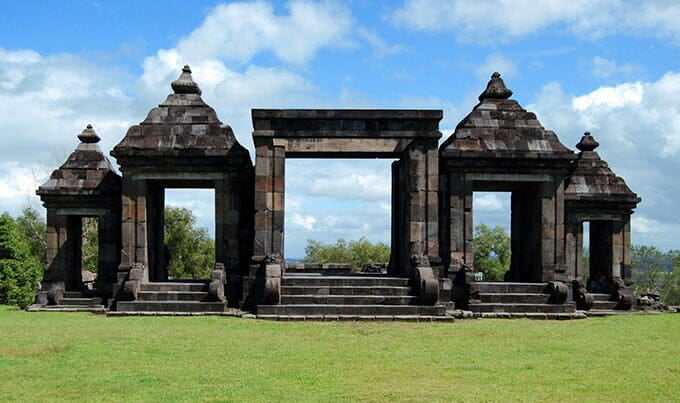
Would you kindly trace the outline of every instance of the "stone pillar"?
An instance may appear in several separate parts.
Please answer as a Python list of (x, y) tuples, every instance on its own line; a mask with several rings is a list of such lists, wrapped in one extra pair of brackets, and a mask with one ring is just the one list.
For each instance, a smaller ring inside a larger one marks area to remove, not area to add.
[(565, 238), (565, 263), (566, 267), (565, 274), (572, 279), (576, 279), (586, 281), (587, 275), (584, 279), (583, 256), (583, 225), (581, 221), (574, 216), (569, 216), (566, 221)]
[(254, 253), (254, 260), (263, 260), (272, 250), (272, 214), (273, 206), (271, 188), (272, 190), (273, 164), (273, 145), (270, 143), (256, 144), (255, 183), (254, 210), (255, 222)]
[(273, 231), (272, 238), (272, 254), (283, 259), (284, 255), (284, 229), (285, 207), (285, 148), (282, 146), (274, 146), (272, 177), (272, 227)]
[(242, 246), (239, 241), (241, 224), (242, 194), (247, 189), (243, 189), (243, 185), (240, 177), (238, 173), (230, 173), (225, 175), (224, 179), (216, 182), (215, 190), (216, 222), (216, 262), (224, 264), (227, 272), (232, 272), (240, 269), (241, 265), (240, 258), (240, 249)]
[(96, 287), (99, 293), (107, 297), (111, 297), (111, 285), (116, 282), (116, 273), (121, 249), (120, 234), (121, 227), (120, 214), (118, 211), (109, 210), (98, 218), (98, 237), (99, 241), (98, 250), (98, 273)]
[(553, 177), (552, 182), (544, 182), (539, 185), (540, 209), (541, 220), (540, 221), (541, 241), (540, 248), (541, 256), (540, 265), (542, 274), (539, 276), (534, 276), (534, 281), (567, 281), (565, 273), (565, 258), (563, 249), (560, 246), (564, 244), (564, 195), (563, 178)]
[[(118, 277), (117, 282), (120, 283), (128, 273), (134, 263), (140, 263), (146, 268), (148, 267), (147, 240), (147, 227), (146, 223), (147, 217), (146, 192), (146, 181), (140, 180), (134, 180), (128, 176), (123, 176), (122, 184), (121, 244), (122, 243)], [(148, 281), (148, 271), (145, 269), (144, 281)]]
[(472, 206), (473, 190), (473, 183), (467, 179), (465, 173), (452, 172), (447, 173), (448, 185), (448, 211), (449, 217), (448, 228), (449, 266), (449, 271), (454, 273), (458, 271), (461, 266), (465, 265), (472, 268), (474, 263), (473, 242), (474, 231), (473, 230), (473, 210)]
[(426, 199), (425, 204), (426, 210), (425, 214), (426, 236), (426, 254), (433, 265), (436, 259), (438, 265), (441, 264), (439, 237), (439, 227), (440, 223), (439, 212), (439, 159), (437, 145), (437, 141), (429, 141), (428, 148), (426, 152), (426, 174), (425, 181)]
[(392, 183), (391, 190), (391, 249), (390, 260), (387, 271), (391, 275), (397, 275), (399, 272), (398, 268), (400, 263), (401, 240), (399, 235), (403, 235), (402, 231), (400, 231), (401, 221), (403, 214), (401, 206), (401, 193), (402, 195), (400, 176), (401, 165), (399, 159), (391, 164), (391, 179)]

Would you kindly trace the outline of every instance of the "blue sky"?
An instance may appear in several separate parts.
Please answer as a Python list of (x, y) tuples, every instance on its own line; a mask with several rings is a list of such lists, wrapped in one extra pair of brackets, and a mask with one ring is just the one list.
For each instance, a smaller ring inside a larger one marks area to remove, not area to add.
[[(77, 145), (76, 135), (90, 122), (103, 139), (100, 145), (106, 153), (123, 137), (128, 127), (142, 120), (149, 110), (164, 99), (183, 64), (190, 64), (205, 99), (235, 132), (239, 141), (252, 151), (250, 108), (285, 108), (428, 108), (445, 110), (441, 128), (444, 139), (472, 108), (493, 71), (499, 71), (517, 100), (572, 149), (586, 129), (602, 144), (597, 151), (643, 200), (633, 217), (633, 243), (680, 249), (680, 179), (680, 24), (680, 2), (671, 1), (447, 1), (443, 0), (371, 1), (254, 1), (232, 2), (202, 1), (144, 1), (1, 1), (0, 25), (0, 210), (18, 214), (25, 205), (40, 206), (34, 191)], [(301, 257), (307, 237), (329, 242), (341, 237), (389, 241), (389, 161), (292, 160), (287, 163), (286, 255)], [(475, 194), (475, 221), (508, 227), (510, 213), (506, 194)], [(192, 208), (202, 226), (212, 228), (211, 194), (170, 191), (168, 202)]]

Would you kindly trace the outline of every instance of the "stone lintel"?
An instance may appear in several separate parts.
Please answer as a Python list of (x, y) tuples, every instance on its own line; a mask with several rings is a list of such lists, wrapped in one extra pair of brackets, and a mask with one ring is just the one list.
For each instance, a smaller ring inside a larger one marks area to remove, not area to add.
[(361, 157), (361, 156), (373, 158), (377, 155), (383, 155), (386, 157), (399, 157), (403, 152), (411, 143), (411, 139), (391, 138), (339, 138), (335, 139), (329, 138), (276, 138), (274, 141), (274, 146), (283, 146), (286, 151), (286, 156), (291, 157), (295, 157), (321, 155), (328, 156), (332, 155), (346, 158)]
[(62, 216), (102, 216), (107, 214), (110, 210), (103, 208), (56, 208), (56, 214)]
[(224, 172), (140, 172), (131, 174), (133, 180), (181, 180), (200, 181), (204, 180), (207, 181), (222, 180), (226, 176)]
[(396, 136), (411, 138), (438, 138), (442, 135), (438, 130), (439, 121), (443, 118), (443, 110), (380, 110), (368, 109), (362, 110), (298, 109), (252, 109), (252, 118), (254, 130), (253, 137), (326, 137), (330, 138), (367, 137), (392, 138)]
[(476, 173), (471, 173), (466, 176), (471, 180), (476, 181), (510, 182), (552, 182), (553, 176), (546, 174), (510, 174)]

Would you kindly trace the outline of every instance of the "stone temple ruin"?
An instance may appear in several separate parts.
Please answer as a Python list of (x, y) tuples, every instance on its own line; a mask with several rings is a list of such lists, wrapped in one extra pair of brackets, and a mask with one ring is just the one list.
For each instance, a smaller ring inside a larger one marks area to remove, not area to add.
[[(194, 312), (229, 312), (239, 308), (268, 319), (386, 319), (446, 320), (454, 307), (481, 316), (568, 318), (582, 317), (587, 310), (631, 309), (633, 299), (630, 263), (630, 217), (640, 200), (594, 151), (599, 145), (588, 132), (577, 145), (578, 155), (560, 142), (556, 134), (542, 126), (535, 115), (521, 107), (498, 74), (494, 73), (479, 102), (440, 146), (442, 110), (402, 110), (252, 109), (255, 161), (203, 98), (186, 65), (165, 101), (152, 109), (142, 123), (132, 126), (111, 152), (120, 166), (120, 177), (97, 145), (99, 138), (90, 125), (79, 135), (80, 145), (37, 191), (47, 210), (47, 269), (33, 309), (100, 310), (115, 314), (148, 314)], [(391, 258), (385, 273), (335, 273), (287, 268), (284, 252), (285, 168), (287, 158), (392, 158)], [(215, 189), (215, 265), (211, 277), (203, 280), (168, 280), (166, 271), (168, 255), (164, 250), (164, 200), (166, 188), (202, 188)], [(503, 282), (481, 282), (474, 276), (473, 199), (478, 191), (509, 192), (511, 200), (511, 264)], [(95, 217), (99, 223), (98, 274), (94, 287), (85, 288), (81, 274), (82, 217)], [(588, 226), (590, 252), (588, 264), (584, 259), (584, 225)], [(597, 278), (599, 288), (589, 286)]]

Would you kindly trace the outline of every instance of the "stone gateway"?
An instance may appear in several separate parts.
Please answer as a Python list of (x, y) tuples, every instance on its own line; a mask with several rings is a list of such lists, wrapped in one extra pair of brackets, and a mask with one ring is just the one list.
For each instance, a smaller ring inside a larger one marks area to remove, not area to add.
[[(630, 266), (630, 217), (640, 199), (595, 151), (600, 144), (587, 132), (576, 146), (578, 155), (561, 143), (556, 134), (542, 126), (535, 114), (522, 108), (496, 72), (474, 108), (439, 147), (441, 110), (252, 109), (254, 162), (231, 130), (201, 98), (201, 91), (186, 65), (165, 101), (149, 111), (145, 121), (131, 127), (110, 153), (117, 160), (122, 175), (118, 175), (97, 145), (99, 138), (90, 124), (78, 137), (82, 143), (37, 191), (47, 211), (47, 268), (33, 310), (99, 310), (119, 314), (168, 314), (246, 310), (266, 319), (356, 319), (451, 320), (451, 309), (463, 309), (479, 316), (568, 318), (583, 316), (582, 310), (631, 309), (633, 299)], [(285, 167), (288, 158), (392, 158), (391, 256), (385, 272), (351, 273), (338, 269), (344, 265), (287, 265), (284, 253)], [(215, 193), (215, 265), (210, 278), (190, 281), (169, 279), (165, 270), (169, 256), (164, 240), (164, 190), (175, 188), (209, 188)], [(508, 192), (511, 199), (511, 264), (503, 282), (485, 282), (474, 275), (473, 198), (482, 191)], [(94, 286), (87, 287), (81, 273), (82, 217), (95, 217), (98, 224), (98, 273)], [(589, 227), (590, 260), (584, 261), (584, 224)]]

